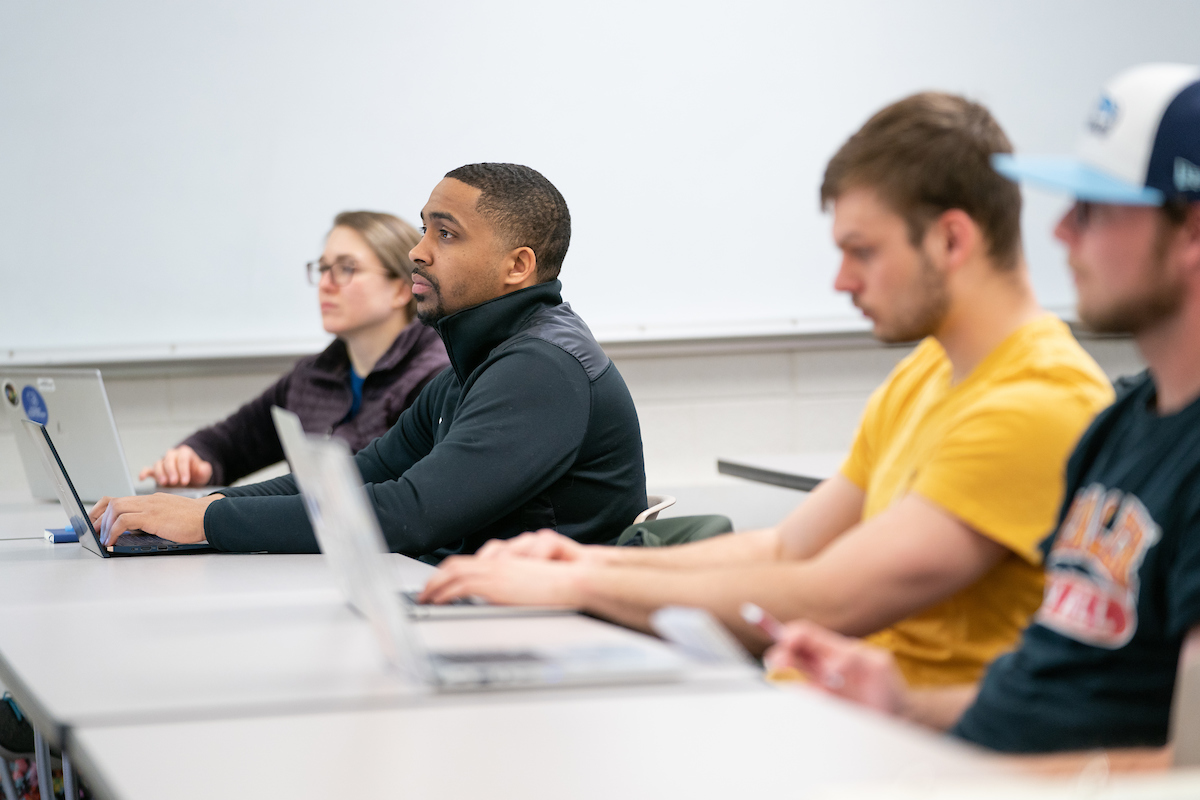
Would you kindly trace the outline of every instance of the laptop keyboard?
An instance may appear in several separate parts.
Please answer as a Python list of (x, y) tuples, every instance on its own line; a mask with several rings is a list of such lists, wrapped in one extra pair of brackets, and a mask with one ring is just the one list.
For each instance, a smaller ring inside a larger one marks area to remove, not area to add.
[(171, 541), (154, 535), (142, 532), (127, 532), (120, 535), (114, 543), (115, 546), (160, 547), (167, 546), (174, 547), (179, 545)]
[[(484, 604), (479, 599), (472, 597), (463, 597), (452, 600), (444, 605), (479, 605)], [(404, 591), (400, 593), (407, 601), (415, 605), (425, 605), (418, 602), (418, 599), (421, 593), (420, 591)]]

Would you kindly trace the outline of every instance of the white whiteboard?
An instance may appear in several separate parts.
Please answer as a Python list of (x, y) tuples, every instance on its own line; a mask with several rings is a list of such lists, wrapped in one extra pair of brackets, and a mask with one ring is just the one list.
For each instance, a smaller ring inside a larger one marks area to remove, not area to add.
[[(522, 162), (538, 168), (562, 190), (573, 212), (574, 236), (562, 275), (565, 295), (604, 341), (861, 328), (852, 307), (830, 287), (837, 261), (816, 192), (826, 159), (869, 114), (891, 100), (927, 87), (963, 92), (988, 104), (1023, 152), (1071, 150), (1087, 106), (1106, 77), (1129, 64), (1150, 60), (1197, 60), (1200, 3), (1024, 0), (991, 3), (871, 0), (824, 2), (467, 2), (417, 3), (365, 0), (318, 4), (256, 0), (192, 3), (122, 0), (91, 2), (15, 0), (0, 5), (0, 363), (61, 360), (68, 354), (121, 356), (287, 352), (318, 347), (324, 334), (301, 264), (316, 256), (333, 215), (353, 207), (393, 211), (414, 222), (433, 185), (449, 168), (484, 159)], [(1039, 297), (1051, 308), (1069, 308), (1073, 291), (1048, 232), (1063, 199), (1029, 194), (1025, 238)]]

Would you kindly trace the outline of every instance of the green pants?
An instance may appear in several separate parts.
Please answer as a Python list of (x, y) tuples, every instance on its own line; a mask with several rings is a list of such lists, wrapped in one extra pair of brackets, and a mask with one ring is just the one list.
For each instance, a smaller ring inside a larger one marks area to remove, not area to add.
[(651, 547), (672, 546), (700, 540), (732, 532), (733, 528), (732, 522), (726, 517), (718, 515), (697, 515), (653, 520), (631, 526), (625, 529), (616, 542), (617, 546), (644, 546)]

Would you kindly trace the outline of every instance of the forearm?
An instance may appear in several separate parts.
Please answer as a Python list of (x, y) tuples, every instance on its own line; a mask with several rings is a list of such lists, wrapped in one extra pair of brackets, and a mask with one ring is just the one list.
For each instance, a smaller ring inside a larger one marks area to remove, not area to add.
[(204, 460), (214, 466), (210, 482), (214, 485), (227, 485), (257, 470), (279, 461), (283, 458), (282, 447), (278, 439), (270, 413), (271, 405), (283, 405), (288, 375), (270, 387), (261, 395), (245, 404), (227, 418), (208, 427), (195, 432), (181, 443), (190, 447)]
[(973, 702), (978, 693), (978, 684), (967, 684), (947, 687), (907, 689), (901, 697), (898, 713), (904, 718), (921, 725), (940, 731), (945, 731), (952, 727)]
[(817, 486), (796, 509), (777, 525), (780, 557), (790, 559), (806, 559), (815, 557), (842, 534), (860, 522), (865, 494), (860, 488), (841, 474), (837, 474)]
[(705, 608), (711, 612), (753, 652), (763, 651), (770, 643), (761, 630), (741, 619), (740, 609), (745, 602), (755, 603), (780, 620), (808, 618), (835, 630), (843, 629), (848, 607), (865, 605), (860, 597), (855, 604), (805, 564), (788, 562), (711, 569), (671, 570), (624, 566), (587, 566), (578, 573), (577, 597), (584, 610), (641, 630), (649, 630), (649, 616), (659, 608), (670, 605)]
[(355, 464), (364, 484), (381, 483), (397, 479), (422, 458), (428, 451), (415, 452), (412, 444), (398, 424), (382, 436), (373, 440), (354, 456)]
[(233, 552), (316, 553), (319, 549), (301, 498), (297, 496), (249, 496), (219, 499), (211, 503), (205, 510), (203, 524), (206, 540), (218, 549)]
[(269, 480), (237, 487), (229, 487), (221, 490), (221, 494), (227, 497), (257, 497), (295, 495), (300, 492), (293, 476), (290, 474)]
[(698, 569), (776, 560), (778, 553), (778, 538), (774, 529), (761, 530), (716, 536), (705, 540), (672, 547), (595, 547), (589, 549), (589, 556), (601, 563), (611, 566), (645, 567), (663, 569)]
[(1168, 770), (1172, 765), (1172, 752), (1169, 745), (1162, 747), (1131, 748), (1029, 755), (1007, 756), (1003, 759), (1024, 771), (1040, 775), (1053, 775), (1060, 776), (1077, 774), (1087, 769), (1096, 769), (1102, 772), (1139, 772)]
[[(198, 431), (181, 442), (181, 446), (190, 447), (200, 459), (210, 464), (213, 470), (209, 485), (227, 486), (256, 471), (283, 460), (282, 448), (278, 444), (262, 441), (264, 435), (241, 435), (232, 438), (214, 426)], [(272, 428), (270, 435), (275, 436)]]

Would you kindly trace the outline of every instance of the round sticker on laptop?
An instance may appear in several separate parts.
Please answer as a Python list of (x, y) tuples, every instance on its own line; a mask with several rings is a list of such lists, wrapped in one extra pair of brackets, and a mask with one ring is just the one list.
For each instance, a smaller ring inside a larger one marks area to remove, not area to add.
[(20, 403), (18, 397), (14, 384), (10, 381), (6, 381), (3, 387), (5, 396), (8, 402), (14, 407), (19, 407)]
[(33, 387), (28, 385), (23, 388), (21, 395), (22, 402), (27, 416), (31, 421), (43, 425), (47, 424), (48, 420), (48, 410), (45, 402), (38, 390)]

